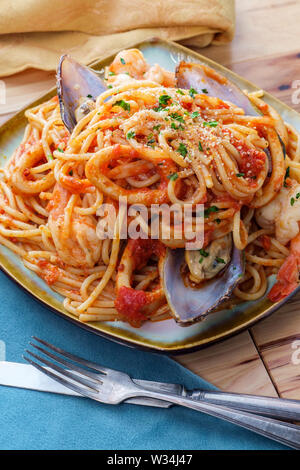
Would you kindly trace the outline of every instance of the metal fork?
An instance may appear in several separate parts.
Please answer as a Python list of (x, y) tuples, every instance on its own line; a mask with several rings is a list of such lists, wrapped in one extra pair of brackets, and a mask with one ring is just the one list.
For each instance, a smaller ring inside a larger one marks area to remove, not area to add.
[[(32, 338), (50, 350), (48, 350), (41, 346), (30, 342), (31, 346), (49, 358), (55, 361), (56, 363), (28, 350), (25, 351), (33, 358), (40, 362), (41, 364), (24, 355), (24, 359), (39, 370), (66, 387), (84, 396), (102, 403), (117, 405), (132, 397), (145, 397), (163, 400), (220, 418), (296, 449), (300, 449), (300, 426), (245, 412), (208, 403), (203, 401), (199, 402), (192, 399), (167, 392), (150, 390), (138, 385), (125, 373), (107, 368), (86, 360), (61, 349), (36, 337)], [(68, 370), (61, 366), (66, 366)]]

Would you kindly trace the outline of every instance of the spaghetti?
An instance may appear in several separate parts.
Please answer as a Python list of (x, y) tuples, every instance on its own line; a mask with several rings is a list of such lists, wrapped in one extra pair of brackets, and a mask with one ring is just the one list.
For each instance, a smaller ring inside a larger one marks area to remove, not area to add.
[[(169, 240), (140, 239), (124, 241), (120, 239), (118, 229), (125, 215), (119, 209), (119, 197), (126, 197), (129, 204), (143, 204), (148, 208), (153, 204), (178, 204), (183, 209), (186, 204), (205, 204), (204, 246), (198, 255), (199, 261), (206, 257), (212, 244), (230, 234), (237, 248), (246, 252), (246, 271), (233, 295), (240, 300), (256, 300), (266, 293), (268, 275), (276, 274), (278, 280), (268, 296), (275, 302), (287, 295), (297, 286), (300, 261), (300, 142), (299, 135), (293, 127), (284, 123), (280, 115), (262, 100), (262, 92), (250, 93), (249, 98), (262, 112), (262, 116), (246, 116), (242, 108), (208, 95), (203, 91), (176, 89), (174, 75), (157, 66), (149, 67), (139, 50), (127, 50), (118, 54), (106, 73), (108, 88), (96, 101), (87, 115), (82, 116), (71, 135), (62, 124), (57, 96), (25, 112), (28, 122), (23, 140), (1, 172), (0, 189), (0, 243), (21, 256), (25, 266), (39, 275), (57, 292), (64, 297), (63, 306), (83, 322), (92, 321), (123, 320), (139, 327), (145, 320), (157, 321), (167, 319), (170, 315), (161, 280), (161, 267), (167, 247), (173, 249), (185, 246), (185, 239), (175, 239), (172, 230)], [(100, 240), (97, 234), (98, 212), (104, 203), (113, 204), (118, 214), (112, 239)], [(191, 283), (198, 284), (197, 272), (187, 271)], [(149, 229), (146, 221), (143, 232)], [(285, 158), (282, 142), (287, 150)], [(220, 264), (226, 261), (218, 258)]]

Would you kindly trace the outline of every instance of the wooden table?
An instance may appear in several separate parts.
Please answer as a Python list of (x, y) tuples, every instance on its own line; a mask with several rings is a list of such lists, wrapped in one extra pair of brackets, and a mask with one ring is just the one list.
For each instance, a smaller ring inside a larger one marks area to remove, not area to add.
[[(282, 309), (250, 330), (242, 333), (224, 342), (195, 353), (176, 358), (182, 363), (223, 390), (300, 399), (300, 294)], [(237, 27), (235, 39), (231, 44), (219, 47), (214, 46), (198, 51), (226, 66), (270, 92), (291, 106), (292, 82), (300, 78), (300, 36), (299, 32), (300, 0), (237, 0)], [(35, 70), (30, 70), (5, 79), (7, 91), (7, 105), (0, 105), (0, 123), (18, 109), (54, 85), (54, 74)], [(300, 111), (300, 105), (294, 107)], [(296, 360), (292, 361), (293, 352)]]

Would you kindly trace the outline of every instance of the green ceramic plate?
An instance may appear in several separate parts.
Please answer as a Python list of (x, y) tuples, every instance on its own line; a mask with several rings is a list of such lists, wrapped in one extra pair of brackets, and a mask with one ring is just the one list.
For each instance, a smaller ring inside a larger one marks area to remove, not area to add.
[[(180, 354), (205, 347), (215, 342), (222, 340), (251, 326), (256, 322), (270, 314), (288, 300), (288, 299), (274, 305), (265, 298), (254, 302), (245, 302), (229, 310), (223, 310), (211, 314), (202, 322), (189, 327), (180, 327), (172, 320), (155, 323), (148, 322), (139, 329), (134, 329), (130, 325), (120, 322), (96, 322), (84, 324), (62, 307), (62, 297), (51, 290), (42, 279), (23, 266), (21, 260), (14, 254), (4, 247), (0, 246), (0, 268), (35, 298), (58, 314), (84, 328), (96, 334), (127, 345), (171, 354)], [(254, 91), (257, 87), (229, 70), (199, 54), (174, 43), (155, 39), (138, 44), (131, 45), (140, 49), (150, 64), (157, 63), (172, 72), (180, 60), (193, 61), (205, 63), (223, 74), (243, 89)], [(0, 165), (4, 165), (21, 140), (26, 123), (24, 116), (24, 109), (0, 127)], [(289, 107), (270, 95), (266, 93), (265, 100), (269, 103), (282, 115), (284, 120), (292, 124), (300, 132), (300, 115)], [(29, 105), (28, 109), (50, 98), (57, 92), (54, 88), (48, 93)], [(100, 70), (114, 59), (112, 55), (104, 60), (92, 64), (95, 69)], [(271, 278), (269, 282), (269, 289), (275, 280)]]

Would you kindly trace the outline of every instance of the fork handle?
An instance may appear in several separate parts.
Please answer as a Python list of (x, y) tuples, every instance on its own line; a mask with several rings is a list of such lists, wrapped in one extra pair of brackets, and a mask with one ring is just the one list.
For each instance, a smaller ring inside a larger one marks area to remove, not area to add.
[[(212, 404), (202, 401), (196, 401), (192, 399), (184, 397), (181, 397), (168, 393), (149, 391), (144, 389), (138, 392), (139, 396), (166, 400), (173, 403), (173, 404), (183, 406), (224, 420), (240, 426), (298, 450), (300, 450), (300, 426), (279, 421), (274, 419), (229, 408), (218, 405)], [(134, 396), (138, 396), (136, 392)]]
[(237, 409), (254, 413), (267, 415), (276, 418), (293, 421), (300, 421), (300, 401), (294, 400), (260, 396), (241, 394), (213, 391), (194, 390), (190, 391), (187, 391), (187, 397), (194, 399), (194, 400), (205, 401), (209, 403)]

